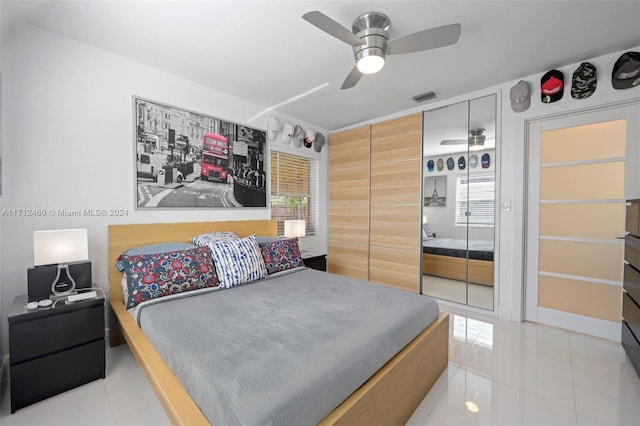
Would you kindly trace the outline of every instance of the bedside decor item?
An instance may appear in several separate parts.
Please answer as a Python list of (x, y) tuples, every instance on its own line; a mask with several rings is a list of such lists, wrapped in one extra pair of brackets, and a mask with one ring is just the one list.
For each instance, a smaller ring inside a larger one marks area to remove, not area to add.
[(305, 220), (284, 220), (284, 236), (288, 238), (301, 237), (306, 236), (306, 224)]
[(76, 292), (76, 282), (69, 268), (69, 262), (88, 261), (88, 250), (87, 229), (69, 229), (67, 230), (57, 230), (35, 231), (33, 235), (34, 255), (34, 264), (36, 268), (48, 265), (56, 265), (56, 276), (50, 284), (51, 293), (55, 296), (65, 296)]

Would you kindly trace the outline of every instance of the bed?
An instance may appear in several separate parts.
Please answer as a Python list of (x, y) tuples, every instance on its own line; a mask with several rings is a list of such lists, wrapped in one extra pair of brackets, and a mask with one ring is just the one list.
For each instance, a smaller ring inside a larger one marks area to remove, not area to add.
[[(160, 355), (163, 350), (160, 346), (156, 347), (138, 325), (134, 316), (126, 310), (123, 301), (121, 282), (122, 275), (115, 267), (115, 261), (122, 252), (130, 247), (166, 241), (187, 241), (195, 235), (216, 230), (231, 231), (240, 236), (276, 234), (276, 221), (261, 221), (209, 222), (135, 225), (114, 225), (109, 227), (109, 271), (111, 312), (109, 341), (112, 345), (127, 342), (173, 424), (205, 424), (210, 423), (193, 399), (198, 397), (189, 393), (167, 364), (167, 360)], [(441, 312), (432, 324), (422, 331), (379, 368), (360, 386), (349, 393), (339, 405), (324, 416), (319, 423), (324, 424), (400, 424), (406, 422), (431, 387), (446, 367), (448, 355), (448, 316)], [(317, 282), (322, 276), (331, 274), (303, 268), (287, 275), (296, 282), (302, 282), (295, 274), (320, 274), (303, 280)], [(252, 284), (222, 291), (229, 295), (249, 291)], [(259, 288), (267, 291), (267, 282)], [(247, 300), (251, 297), (244, 294), (240, 299)], [(215, 291), (206, 293), (215, 298)], [(329, 287), (318, 290), (330, 291)]]
[(492, 240), (471, 240), (434, 237), (423, 241), (423, 274), (463, 281), (467, 281), (467, 251), (468, 253), (468, 282), (489, 286), (493, 286), (494, 278), (494, 266), (493, 262), (494, 244)]

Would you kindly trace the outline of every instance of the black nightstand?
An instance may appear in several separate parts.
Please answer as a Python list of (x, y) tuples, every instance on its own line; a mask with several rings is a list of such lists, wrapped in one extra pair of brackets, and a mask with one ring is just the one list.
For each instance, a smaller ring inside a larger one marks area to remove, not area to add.
[(18, 409), (105, 376), (105, 344), (104, 297), (70, 303), (60, 301), (47, 308), (39, 308), (33, 311), (27, 311), (27, 295), (16, 297), (8, 314), (9, 332), (11, 407), (12, 414)]
[(318, 253), (319, 252), (302, 251), (301, 255), (305, 265), (310, 268), (326, 272), (327, 268), (326, 259), (326, 254)]

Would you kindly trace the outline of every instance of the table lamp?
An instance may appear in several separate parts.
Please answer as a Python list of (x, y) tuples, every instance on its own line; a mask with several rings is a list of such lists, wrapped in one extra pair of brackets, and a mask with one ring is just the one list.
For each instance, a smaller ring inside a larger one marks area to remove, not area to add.
[(288, 238), (298, 237), (302, 237), (306, 235), (306, 225), (305, 220), (284, 220), (284, 236)]
[(57, 230), (35, 231), (33, 235), (34, 249), (34, 264), (36, 267), (46, 265), (57, 265), (57, 270), (55, 278), (51, 285), (51, 293), (55, 296), (65, 296), (76, 292), (76, 283), (69, 270), (69, 262), (84, 261), (88, 260), (88, 241), (86, 229), (68, 229), (66, 230)]

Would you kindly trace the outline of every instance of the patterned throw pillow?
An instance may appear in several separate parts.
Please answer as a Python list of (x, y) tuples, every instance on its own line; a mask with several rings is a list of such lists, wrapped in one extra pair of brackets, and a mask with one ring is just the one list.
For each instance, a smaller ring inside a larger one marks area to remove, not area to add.
[(124, 271), (124, 265), (122, 260), (122, 256), (127, 255), (136, 255), (145, 254), (162, 253), (190, 249), (197, 247), (196, 245), (188, 243), (172, 242), (153, 244), (131, 248), (122, 253), (116, 261), (116, 267), (120, 273)]
[(127, 279), (127, 290), (128, 295), (125, 306), (129, 309), (144, 301), (158, 298), (186, 291), (209, 287), (214, 287), (218, 286), (218, 280), (212, 260), (212, 253), (208, 247), (198, 247), (193, 249), (152, 254), (130, 255), (123, 255), (123, 262)]
[(209, 247), (212, 253), (217, 274), (222, 288), (227, 288), (265, 278), (268, 274), (255, 236), (255, 234), (243, 239), (224, 239), (210, 242)]
[(266, 267), (269, 274), (283, 271), (297, 267), (304, 266), (304, 263), (301, 257), (297, 238), (292, 238), (288, 239), (283, 239), (262, 243), (259, 244)]

